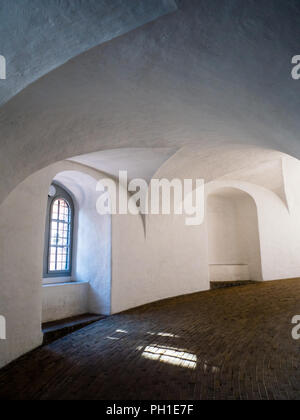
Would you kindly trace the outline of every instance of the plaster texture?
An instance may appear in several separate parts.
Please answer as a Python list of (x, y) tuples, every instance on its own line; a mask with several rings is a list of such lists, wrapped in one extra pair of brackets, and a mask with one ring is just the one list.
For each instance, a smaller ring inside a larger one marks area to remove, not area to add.
[(42, 291), (42, 322), (45, 323), (70, 318), (74, 316), (81, 315), (88, 313), (88, 293), (89, 285), (88, 283), (74, 282), (69, 283), (48, 285), (44, 285)]
[(291, 58), (298, 52), (300, 35), (300, 21), (299, 2), (295, 0), (263, 2), (256, 0), (242, 2), (235, 0), (178, 0), (177, 11), (81, 54), (29, 86), (0, 109), (1, 138), (0, 147), (0, 192), (1, 201), (26, 177), (48, 165), (67, 158), (93, 152), (118, 148), (139, 147), (179, 148), (185, 145), (201, 147), (225, 146), (229, 144), (252, 145), (278, 150), (299, 157), (299, 83), (291, 78)]
[(1, 84), (0, 106), (6, 102), (30, 84), (74, 57), (95, 46), (109, 41), (151, 21), (165, 14), (176, 10), (175, 0), (140, 0), (136, 1), (120, 0), (71, 0), (43, 2), (39, 0), (0, 0), (1, 21), (0, 34), (1, 44), (0, 49), (7, 62), (7, 81)]

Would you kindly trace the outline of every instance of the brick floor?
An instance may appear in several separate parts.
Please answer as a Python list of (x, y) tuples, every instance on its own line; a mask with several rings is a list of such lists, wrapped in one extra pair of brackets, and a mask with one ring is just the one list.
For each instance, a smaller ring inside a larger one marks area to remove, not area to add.
[(291, 335), (292, 327), (291, 320), (294, 315), (300, 314), (300, 280), (287, 280), (227, 289), (222, 289), (163, 301), (108, 318), (74, 333), (56, 342), (32, 352), (0, 371), (0, 399), (7, 399), (169, 399), (300, 399), (300, 341), (293, 340)]

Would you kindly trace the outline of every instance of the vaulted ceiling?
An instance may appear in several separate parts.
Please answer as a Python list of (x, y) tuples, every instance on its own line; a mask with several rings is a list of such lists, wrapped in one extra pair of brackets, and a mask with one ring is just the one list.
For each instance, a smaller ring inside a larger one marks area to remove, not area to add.
[(53, 0), (49, 1), (33, 0), (0, 0), (0, 14), (1, 18), (0, 33), (0, 52), (7, 59), (8, 77), (5, 83), (1, 82), (0, 106), (31, 83), (63, 64), (72, 58), (93, 47), (109, 41), (176, 9), (175, 0), (140, 0), (136, 1), (128, 0)]
[[(240, 148), (238, 164), (233, 169), (246, 166), (249, 158), (247, 146), (276, 150), (300, 157), (300, 120), (299, 116), (300, 96), (300, 82), (291, 78), (291, 58), (299, 53), (300, 25), (300, 4), (298, 0), (270, 0), (263, 2), (256, 0), (209, 0), (144, 1), (150, 14), (135, 14), (135, 20), (121, 13), (121, 5), (137, 3), (130, 1), (110, 2), (74, 2), (82, 7), (69, 16), (69, 23), (78, 21), (93, 28), (92, 32), (83, 30), (84, 43), (78, 38), (71, 40), (72, 48), (77, 45), (77, 50), (68, 56), (69, 34), (77, 33), (71, 25), (65, 33), (61, 21), (54, 32), (45, 31), (42, 36), (48, 46), (56, 35), (55, 54), (42, 60), (46, 63), (52, 63), (48, 69), (58, 67), (30, 85), (0, 108), (0, 196), (3, 197), (28, 175), (57, 161), (84, 154), (104, 152), (124, 161), (124, 156), (135, 162), (135, 148), (178, 151), (173, 159), (169, 159), (169, 152), (160, 156), (170, 160), (169, 174), (182, 168), (182, 173), (188, 173), (190, 168), (198, 168), (197, 175), (207, 174), (205, 157), (215, 150), (215, 157), (209, 165), (210, 170), (225, 175), (228, 155), (217, 152), (233, 144)], [(28, 37), (34, 40), (40, 39), (41, 33), (33, 34), (37, 23), (33, 16), (43, 16), (44, 11), (27, 7), (24, 19), (32, 23), (32, 35), (28, 26)], [(157, 169), (162, 164), (155, 151), (145, 153), (141, 151), (140, 159), (153, 160), (154, 164), (147, 163), (147, 173)], [(85, 4), (120, 5), (111, 8), (112, 15), (93, 14)], [(1, 12), (10, 17), (9, 4), (19, 5), (25, 2), (0, 0)], [(122, 155), (107, 151), (115, 149), (132, 149), (131, 157), (125, 150)], [(120, 34), (116, 29), (123, 21), (127, 23)], [(114, 171), (118, 162), (114, 161), (107, 170)], [(89, 49), (94, 44), (110, 39), (110, 41)], [(32, 51), (40, 52), (37, 40)], [(56, 63), (50, 60), (57, 56), (61, 57)], [(99, 25), (99, 38), (94, 38)], [(71, 56), (75, 57), (62, 65)], [(116, 30), (106, 33), (112, 27)], [(1, 98), (3, 85), (1, 80)]]

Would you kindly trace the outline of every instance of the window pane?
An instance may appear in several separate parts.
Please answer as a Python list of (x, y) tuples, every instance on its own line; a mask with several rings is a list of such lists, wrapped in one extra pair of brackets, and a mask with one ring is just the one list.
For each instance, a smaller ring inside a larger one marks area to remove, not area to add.
[(69, 271), (70, 267), (71, 243), (71, 226), (72, 218), (70, 206), (64, 199), (58, 199), (53, 202), (50, 223), (50, 233), (49, 256), (49, 272), (58, 272)]

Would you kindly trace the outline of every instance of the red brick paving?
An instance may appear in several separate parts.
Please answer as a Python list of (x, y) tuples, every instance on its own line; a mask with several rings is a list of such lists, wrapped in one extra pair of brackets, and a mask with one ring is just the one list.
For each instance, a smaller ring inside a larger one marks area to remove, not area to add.
[(0, 399), (82, 399), (165, 400), (236, 399), (300, 399), (300, 341), (293, 340), (291, 334), (293, 326), (291, 322), (294, 315), (300, 314), (300, 280), (286, 280), (234, 288), (217, 290), (173, 299), (153, 304), (111, 317), (89, 326), (45, 347), (36, 350), (0, 371)]

